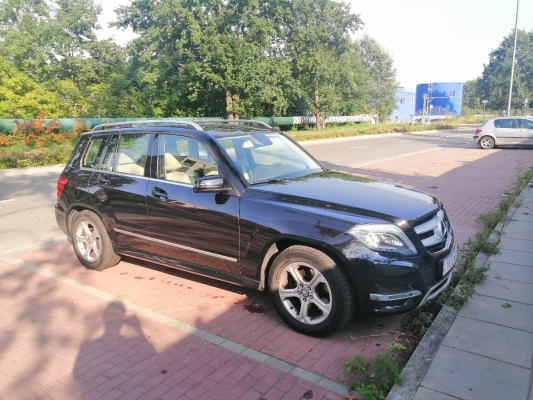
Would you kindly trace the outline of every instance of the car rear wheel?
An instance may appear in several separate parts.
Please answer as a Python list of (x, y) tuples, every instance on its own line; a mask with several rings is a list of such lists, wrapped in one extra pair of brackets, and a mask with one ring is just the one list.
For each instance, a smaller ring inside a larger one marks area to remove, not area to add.
[(344, 272), (336, 264), (330, 257), (316, 249), (305, 246), (292, 246), (281, 252), (274, 261), (269, 274), (269, 289), (275, 308), (285, 323), (298, 332), (313, 336), (327, 336), (344, 326), (352, 317), (354, 310), (354, 294)]
[(92, 212), (88, 211), (82, 211), (74, 217), (71, 231), (74, 250), (79, 261), (87, 268), (95, 270), (102, 270), (116, 265), (120, 260), (120, 256), (115, 253), (109, 236), (98, 216)]
[(479, 141), (479, 146), (483, 149), (491, 149), (495, 146), (495, 142), (493, 138), (489, 136), (483, 136)]

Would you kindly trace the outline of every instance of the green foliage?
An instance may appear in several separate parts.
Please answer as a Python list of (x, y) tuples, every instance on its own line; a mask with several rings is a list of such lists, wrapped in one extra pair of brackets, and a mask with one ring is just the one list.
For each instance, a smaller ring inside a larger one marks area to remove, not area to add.
[[(74, 142), (69, 141), (61, 144), (52, 144), (44, 148), (29, 150), (25, 150), (25, 146), (16, 146), (9, 148), (0, 148), (0, 169), (41, 166), (61, 164), (65, 164), (69, 158), (74, 146)], [(22, 150), (17, 150), (17, 147), (22, 147)]]
[(380, 120), (384, 120), (389, 117), (392, 112), (396, 107), (396, 91), (399, 85), (396, 79), (396, 71), (393, 64), (393, 60), (391, 55), (373, 39), (366, 35), (356, 43), (356, 49), (355, 54), (362, 64), (369, 77), (366, 82), (366, 105), (365, 109), (367, 113), (378, 114)]
[(401, 353), (407, 349), (399, 344), (394, 344), (384, 353), (378, 354), (373, 363), (366, 362), (362, 357), (355, 355), (345, 362), (346, 371), (350, 375), (354, 375), (354, 379), (351, 384), (352, 388), (360, 392), (363, 400), (385, 399), (385, 396), (394, 384), (403, 385), (403, 380), (399, 370), (399, 358)]
[(57, 117), (69, 112), (69, 108), (62, 100), (58, 94), (48, 91), (45, 86), (35, 81), (34, 79), (17, 69), (13, 62), (0, 55), (0, 118), (30, 118), (42, 112), (51, 117)]
[[(478, 106), (482, 97), (490, 101), (491, 109), (507, 110), (509, 89), (514, 43), (514, 32), (510, 32), (490, 55), (489, 62), (484, 67), (482, 76), (475, 81), (470, 81), (465, 84), (464, 100), (466, 105), (472, 108)], [(512, 108), (520, 110), (524, 109), (524, 98), (533, 98), (533, 31), (527, 32), (518, 30), (516, 61), (513, 82)]]

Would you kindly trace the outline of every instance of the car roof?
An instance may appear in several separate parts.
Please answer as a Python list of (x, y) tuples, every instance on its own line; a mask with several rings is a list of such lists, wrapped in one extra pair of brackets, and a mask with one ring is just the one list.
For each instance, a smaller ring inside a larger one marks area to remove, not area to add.
[(161, 131), (186, 133), (190, 135), (218, 137), (223, 136), (233, 136), (243, 134), (273, 132), (279, 132), (264, 122), (255, 120), (227, 120), (223, 119), (175, 120), (163, 119), (161, 120), (136, 120), (101, 124), (96, 126), (90, 131), (84, 134), (104, 133), (102, 131), (123, 132), (138, 132), (141, 128), (143, 131), (157, 129)]

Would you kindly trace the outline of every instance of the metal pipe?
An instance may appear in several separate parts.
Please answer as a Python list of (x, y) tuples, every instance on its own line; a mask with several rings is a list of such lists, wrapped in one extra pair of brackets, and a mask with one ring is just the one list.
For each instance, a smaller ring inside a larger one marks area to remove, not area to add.
[(512, 93), (513, 84), (514, 70), (516, 54), (517, 40), (518, 25), (519, 9), (519, 1), (521, 0), (517, 0), (516, 18), (515, 23), (515, 35), (514, 42), (513, 55), (511, 73), (509, 96), (508, 103), (507, 116), (510, 116)]

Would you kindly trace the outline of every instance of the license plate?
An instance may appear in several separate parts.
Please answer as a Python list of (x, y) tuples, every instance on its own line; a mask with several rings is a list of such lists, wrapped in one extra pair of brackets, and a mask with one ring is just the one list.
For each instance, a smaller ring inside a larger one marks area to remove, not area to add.
[(442, 260), (442, 276), (444, 276), (455, 266), (458, 256), (458, 246), (454, 244), (451, 252), (446, 258)]

